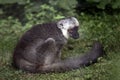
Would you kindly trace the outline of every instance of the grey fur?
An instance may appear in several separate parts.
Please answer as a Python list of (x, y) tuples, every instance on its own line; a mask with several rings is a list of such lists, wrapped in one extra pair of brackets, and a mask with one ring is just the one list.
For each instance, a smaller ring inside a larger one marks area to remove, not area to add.
[(90, 64), (90, 61), (96, 62), (97, 58), (103, 55), (103, 49), (101, 44), (97, 42), (98, 43), (95, 43), (92, 49), (86, 55), (78, 57), (70, 58), (63, 60), (61, 60), (61, 50), (65, 43), (66, 45), (67, 41), (67, 40), (62, 33), (62, 32), (58, 27), (58, 26), (57, 22), (52, 22), (54, 23), (50, 23), (40, 24), (36, 25), (26, 32), (21, 38), (17, 44), (14, 51), (13, 58), (13, 64), (15, 67), (24, 71), (35, 73), (40, 72), (38, 73), (55, 72), (62, 72), (74, 69), (85, 66)]

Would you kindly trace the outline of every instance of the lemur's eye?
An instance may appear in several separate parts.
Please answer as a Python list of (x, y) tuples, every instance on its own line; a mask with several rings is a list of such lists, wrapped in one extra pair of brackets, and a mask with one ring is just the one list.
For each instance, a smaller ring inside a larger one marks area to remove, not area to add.
[(76, 25), (74, 28), (68, 29), (68, 32), (72, 33), (73, 31), (77, 31), (78, 29), (78, 27)]
[(62, 22), (60, 25), (63, 26)]
[(68, 32), (72, 33), (74, 31), (72, 29), (68, 29)]

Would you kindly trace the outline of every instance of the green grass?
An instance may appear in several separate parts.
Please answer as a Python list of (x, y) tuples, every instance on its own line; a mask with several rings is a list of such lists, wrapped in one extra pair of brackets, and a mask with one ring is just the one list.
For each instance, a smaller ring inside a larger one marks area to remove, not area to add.
[[(108, 57), (100, 58), (97, 63), (88, 67), (82, 68), (76, 70), (70, 71), (63, 73), (55, 73), (39, 74), (40, 73), (36, 74), (26, 73), (22, 71), (14, 69), (11, 65), (12, 54), (14, 45), (16, 44), (14, 42), (13, 45), (7, 47), (12, 47), (8, 49), (10, 50), (4, 50), (6, 49), (1, 50), (0, 48), (0, 80), (113, 80), (113, 78), (115, 78), (114, 80), (119, 80), (118, 73), (120, 73), (116, 70), (119, 70), (120, 65), (118, 65), (120, 60), (119, 53), (112, 52), (108, 52)], [(67, 44), (63, 50), (63, 57), (78, 55), (82, 53), (84, 53), (88, 50), (89, 50), (87, 46), (87, 45), (91, 43), (86, 43), (83, 41), (79, 40), (75, 40), (75, 41), (72, 40), (67, 43), (69, 44), (68, 46)], [(75, 48), (69, 49), (69, 46), (72, 47), (77, 47)], [(8, 45), (0, 45), (3, 46), (3, 47)], [(7, 48), (6, 46), (5, 48)], [(118, 76), (118, 79), (117, 78)]]
[(98, 40), (102, 42), (105, 48), (107, 56), (98, 59), (98, 63), (96, 63), (90, 66), (84, 68), (80, 68), (76, 70), (69, 71), (64, 73), (58, 73), (36, 74), (26, 73), (22, 71), (14, 69), (11, 64), (13, 51), (17, 41), (18, 41), (18, 37), (20, 37), (23, 33), (25, 31), (29, 28), (30, 28), (31, 24), (27, 23), (23, 28), (19, 21), (15, 21), (14, 19), (2, 20), (0, 20), (0, 44), (0, 80), (119, 80), (120, 76), (120, 63), (119, 65), (120, 59), (120, 45), (120, 18), (119, 14), (111, 15), (104, 14), (100, 14), (101, 16), (95, 15), (97, 16), (85, 15), (87, 14), (82, 14), (81, 16), (80, 14), (81, 26), (79, 31), (81, 34), (81, 38), (77, 40), (69, 40), (67, 45), (64, 48), (62, 52), (63, 53), (62, 57), (65, 58), (65, 57), (81, 55), (90, 50), (90, 46), (94, 40)]

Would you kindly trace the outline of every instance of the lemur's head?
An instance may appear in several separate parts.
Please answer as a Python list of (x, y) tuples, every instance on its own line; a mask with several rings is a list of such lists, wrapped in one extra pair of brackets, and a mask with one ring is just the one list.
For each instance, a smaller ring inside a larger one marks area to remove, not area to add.
[(70, 37), (71, 37), (75, 39), (79, 38), (79, 35), (78, 30), (79, 24), (78, 20), (74, 17), (68, 17), (70, 18), (66, 18), (59, 21), (57, 23), (58, 28), (61, 29), (62, 33), (63, 33), (64, 37), (68, 39)]

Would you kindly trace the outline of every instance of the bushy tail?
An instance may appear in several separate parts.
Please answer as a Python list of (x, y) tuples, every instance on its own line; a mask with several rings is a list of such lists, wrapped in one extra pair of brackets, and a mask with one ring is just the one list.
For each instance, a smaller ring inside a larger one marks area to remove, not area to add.
[(76, 69), (82, 67), (89, 66), (89, 65), (94, 63), (97, 62), (97, 59), (105, 54), (102, 46), (99, 42), (95, 42), (93, 45), (92, 49), (86, 54), (85, 55), (72, 58), (68, 58), (64, 60), (54, 63), (50, 65), (47, 65), (42, 68), (42, 71), (39, 72), (61, 72), (68, 71), (74, 69)]

